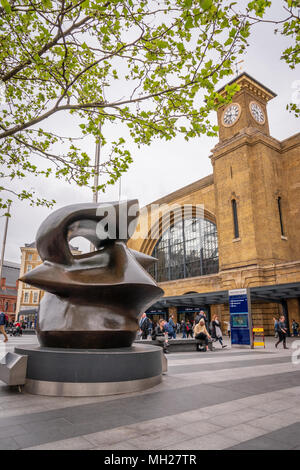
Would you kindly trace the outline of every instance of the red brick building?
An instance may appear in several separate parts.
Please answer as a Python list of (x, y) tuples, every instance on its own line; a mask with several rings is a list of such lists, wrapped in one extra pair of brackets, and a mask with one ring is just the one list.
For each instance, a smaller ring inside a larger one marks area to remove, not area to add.
[(1, 282), (0, 287), (0, 311), (5, 313), (11, 321), (15, 321), (16, 306), (17, 300), (18, 280), (20, 273), (20, 264), (11, 262), (4, 261), (3, 266)]

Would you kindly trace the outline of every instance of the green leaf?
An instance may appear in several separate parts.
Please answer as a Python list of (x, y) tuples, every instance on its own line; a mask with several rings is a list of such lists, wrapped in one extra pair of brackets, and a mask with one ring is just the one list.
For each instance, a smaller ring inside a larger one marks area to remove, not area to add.
[(211, 8), (213, 3), (213, 0), (200, 0), (200, 4), (201, 8), (205, 11)]
[(11, 6), (8, 0), (1, 0), (1, 4), (6, 13), (11, 13), (12, 9), (11, 11)]

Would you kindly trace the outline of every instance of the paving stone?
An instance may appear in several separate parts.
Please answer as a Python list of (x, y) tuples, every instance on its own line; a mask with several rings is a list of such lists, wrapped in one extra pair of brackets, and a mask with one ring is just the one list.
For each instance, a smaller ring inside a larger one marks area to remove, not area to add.
[(259, 429), (258, 427), (251, 426), (250, 424), (246, 423), (241, 423), (241, 424), (234, 426), (226, 428), (218, 432), (219, 435), (223, 435), (226, 437), (230, 436), (230, 438), (232, 438), (238, 441), (239, 442), (243, 442), (260, 436), (264, 436), (267, 432), (263, 429)]
[(222, 436), (217, 433), (199, 437), (179, 442), (174, 443), (173, 445), (162, 448), (162, 450), (220, 450), (225, 449), (238, 443), (239, 442), (229, 437)]
[(202, 420), (197, 422), (189, 423), (190, 424), (180, 426), (180, 432), (181, 432), (193, 438), (197, 436), (200, 436), (213, 433), (213, 432), (217, 432), (223, 429), (222, 427), (217, 425), (218, 421), (216, 418), (216, 424), (213, 424), (210, 422)]
[(8, 426), (4, 426), (0, 428), (0, 439), (2, 439), (6, 437), (12, 437), (20, 434), (24, 434), (25, 432), (25, 428), (19, 425), (10, 425)]
[(185, 441), (189, 436), (186, 435), (177, 430), (169, 429), (165, 429), (160, 431), (152, 433), (153, 434), (142, 435), (136, 438), (128, 440), (127, 443), (134, 446), (136, 448), (142, 450), (150, 450), (164, 448), (177, 442)]
[(248, 422), (249, 425), (270, 431), (276, 430), (294, 423), (299, 421), (299, 417), (294, 414), (284, 411), (282, 412), (276, 413), (259, 418), (252, 420)]
[(0, 450), (16, 450), (20, 449), (20, 445), (12, 438), (11, 437), (9, 438), (0, 438)]
[(243, 442), (229, 448), (226, 449), (229, 450), (289, 450), (292, 448), (284, 443), (280, 443), (274, 440), (270, 439), (266, 437), (260, 437), (255, 439), (254, 439)]
[(109, 446), (117, 444), (132, 438), (138, 437), (140, 434), (138, 430), (135, 430), (129, 427), (131, 426), (125, 426), (127, 427), (118, 428), (90, 434), (83, 436), (86, 440), (95, 446), (104, 445)]
[(24, 450), (86, 450), (91, 449), (95, 446), (94, 445), (82, 437), (76, 437), (78, 438), (73, 438), (64, 440), (56, 441), (37, 446), (25, 448)]
[(227, 427), (235, 426), (235, 425), (248, 422), (266, 415), (266, 413), (260, 410), (252, 409), (249, 408), (241, 410), (219, 415), (215, 418), (208, 421), (212, 423), (216, 423), (220, 426)]
[(299, 422), (292, 424), (289, 426), (281, 428), (279, 430), (269, 433), (266, 437), (273, 440), (277, 441), (281, 443), (284, 443), (288, 445), (292, 448), (300, 446), (300, 422)]
[(138, 448), (134, 447), (132, 443), (131, 442), (123, 441), (123, 442), (115, 444), (109, 445), (101, 445), (94, 448), (91, 450), (108, 450), (106, 451), (113, 450), (138, 450)]

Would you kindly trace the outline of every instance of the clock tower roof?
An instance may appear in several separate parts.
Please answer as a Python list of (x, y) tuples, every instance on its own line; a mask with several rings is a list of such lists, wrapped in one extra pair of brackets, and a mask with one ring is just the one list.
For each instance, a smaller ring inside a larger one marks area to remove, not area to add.
[(257, 97), (266, 102), (267, 102), (276, 97), (278, 95), (267, 87), (262, 84), (254, 78), (245, 72), (243, 72), (221, 88), (221, 89), (217, 91), (220, 95), (225, 95), (226, 93), (225, 87), (234, 83), (237, 83), (240, 87), (240, 93), (242, 90), (246, 90)]
[[(245, 72), (244, 72), (227, 84), (229, 85), (235, 83), (241, 88), (234, 94), (231, 103), (221, 105), (217, 110), (218, 117), (219, 135), (220, 143), (245, 132), (246, 128), (248, 133), (258, 131), (266, 135), (270, 135), (267, 111), (267, 103), (277, 96), (274, 92), (265, 86)], [(217, 92), (224, 97), (226, 96), (226, 86), (224, 86)]]

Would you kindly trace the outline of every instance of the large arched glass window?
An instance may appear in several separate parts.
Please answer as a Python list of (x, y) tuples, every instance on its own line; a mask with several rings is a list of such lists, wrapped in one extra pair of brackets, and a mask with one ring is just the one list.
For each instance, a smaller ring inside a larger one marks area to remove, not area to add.
[(158, 261), (151, 269), (152, 276), (159, 282), (216, 273), (219, 269), (218, 256), (218, 250), (217, 229), (215, 224), (205, 219), (186, 219), (177, 223), (168, 229), (162, 236), (156, 245), (152, 254)]

